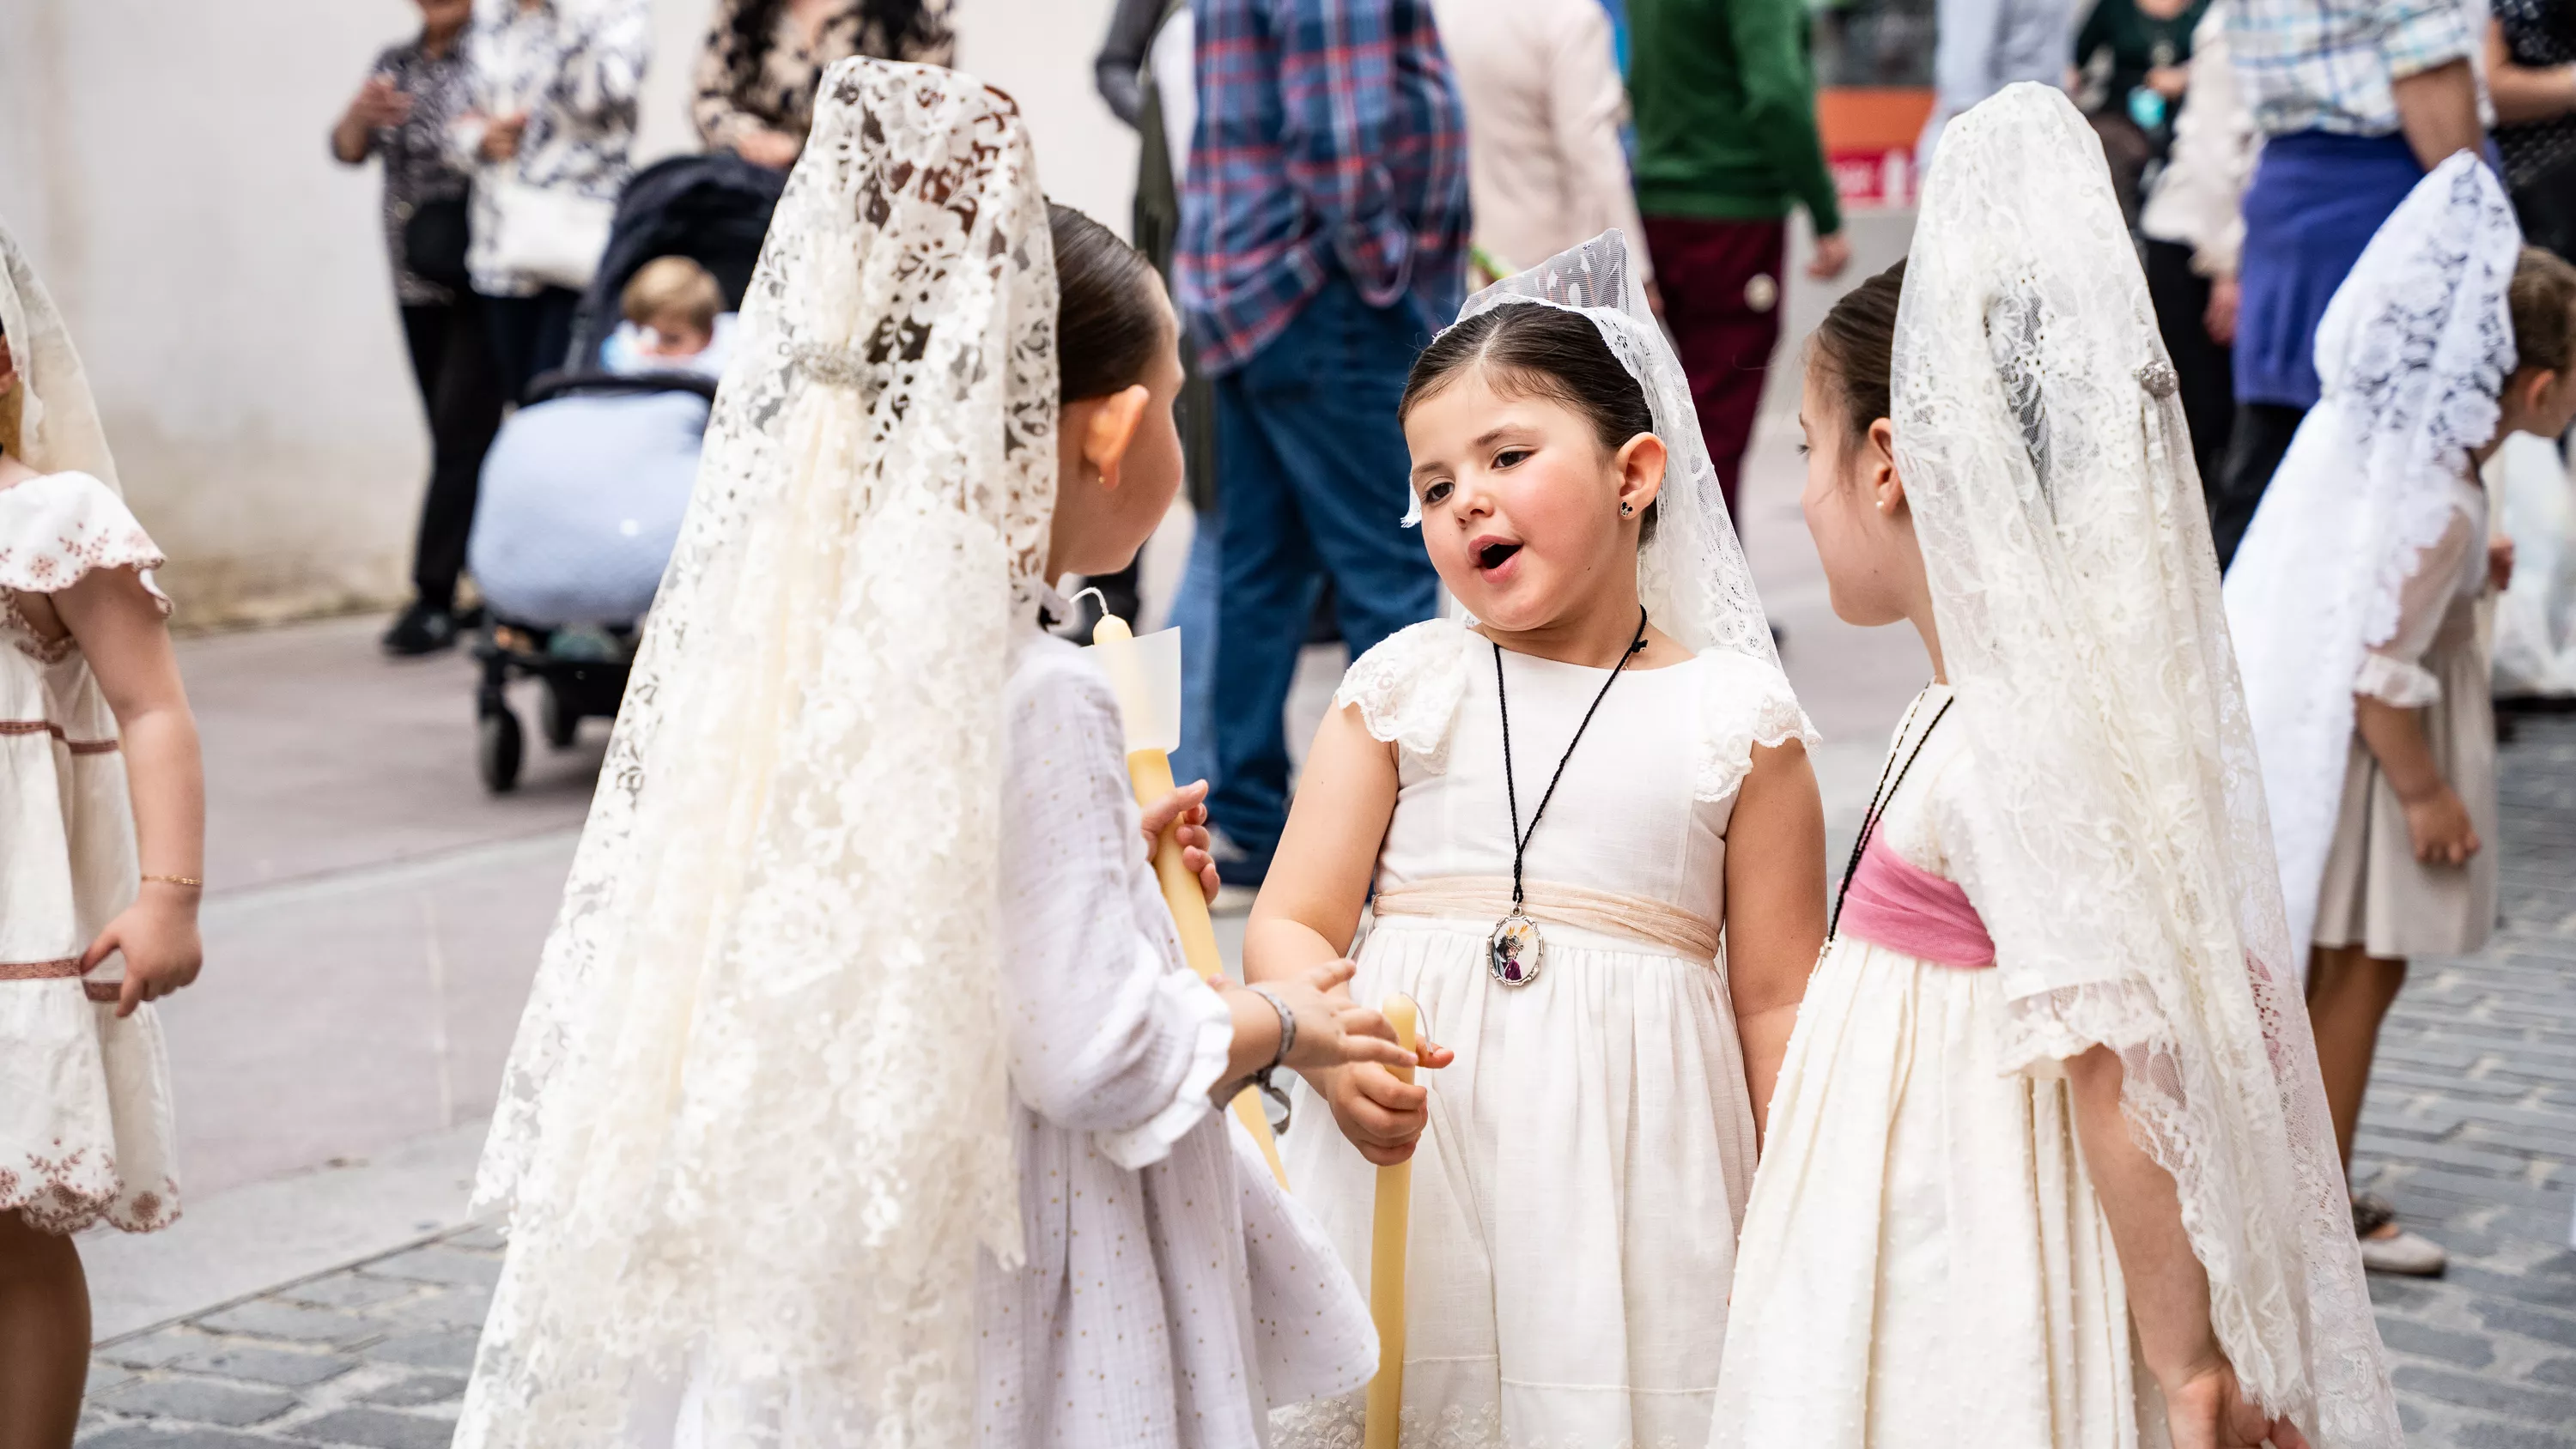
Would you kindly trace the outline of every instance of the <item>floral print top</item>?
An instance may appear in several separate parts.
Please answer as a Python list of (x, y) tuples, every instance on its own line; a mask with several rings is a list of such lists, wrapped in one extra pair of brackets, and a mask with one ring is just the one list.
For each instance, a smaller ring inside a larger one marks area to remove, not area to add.
[[(853, 55), (944, 66), (952, 64), (955, 47), (950, 0), (920, 0), (917, 18), (899, 35), (889, 33), (885, 0), (840, 0), (810, 43), (783, 0), (718, 0), (693, 80), (692, 117), (701, 139), (710, 147), (725, 147), (749, 133), (765, 128), (801, 138), (811, 129), (814, 95), (826, 68)], [(774, 11), (765, 47), (754, 65), (741, 57), (739, 17), (746, 6), (766, 6)]]
[(411, 98), (411, 108), (403, 124), (370, 131), (365, 152), (382, 162), (382, 223), (399, 301), (404, 306), (439, 304), (452, 300), (448, 289), (412, 273), (405, 252), (404, 226), (420, 204), (461, 198), (469, 188), (469, 177), (450, 148), (446, 134), (453, 119), (465, 109), (467, 73), (462, 44), (452, 45), (444, 56), (432, 56), (418, 39), (384, 49), (371, 69)]

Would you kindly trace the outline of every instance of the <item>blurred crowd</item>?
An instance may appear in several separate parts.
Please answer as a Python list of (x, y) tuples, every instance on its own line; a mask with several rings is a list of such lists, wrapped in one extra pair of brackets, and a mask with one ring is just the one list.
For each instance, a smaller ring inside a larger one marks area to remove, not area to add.
[[(1471, 290), (1613, 227), (1628, 233), (1649, 293), (1687, 368), (1702, 430), (1731, 502), (1780, 335), (1791, 213), (1808, 217), (1813, 279), (1839, 277), (1851, 257), (1823, 135), (1805, 0), (1118, 0), (1093, 65), (1100, 96), (1141, 138), (1131, 235), (1163, 271), (1187, 330), (1182, 412), (1194, 530), (1170, 620), (1184, 628), (1188, 732), (1176, 764), (1210, 780), (1220, 868), (1230, 886), (1258, 886), (1285, 819), (1291, 769), (1282, 711), (1304, 645), (1337, 637), (1356, 653), (1440, 606), (1422, 549), (1387, 525), (1410, 499), (1395, 403), (1411, 359)], [(330, 138), (339, 160), (383, 164), (385, 242), (435, 450), (415, 552), (414, 597), (383, 641), (397, 655), (437, 651), (459, 638), (459, 575), (512, 547), (476, 506), (490, 480), (578, 472), (584, 436), (606, 457), (643, 411), (606, 408), (542, 448), (497, 438), (512, 407), (562, 397), (566, 376), (715, 374), (749, 262), (706, 237), (718, 211), (754, 239), (805, 139), (823, 72), (851, 54), (946, 65), (957, 58), (950, 0), (719, 0), (692, 70), (689, 116), (708, 154), (636, 173), (630, 158), (651, 31), (646, 0), (420, 0), (421, 33), (381, 53)], [(1918, 175), (1949, 118), (2018, 79), (2067, 86), (2101, 139), (2174, 364), (2223, 564), (2319, 391), (2312, 353), (2321, 313), (2370, 236), (2429, 168), (2463, 148), (2491, 159), (2533, 244), (2576, 249), (2576, 0), (2059, 0), (1936, 0)], [(2499, 685), (2508, 694), (2576, 694), (2564, 450), (2525, 438), (2488, 465), (2499, 518), (2525, 555), (2496, 623)], [(522, 638), (592, 640), (600, 623), (563, 599)], [(1140, 611), (1133, 567), (1067, 628)]]

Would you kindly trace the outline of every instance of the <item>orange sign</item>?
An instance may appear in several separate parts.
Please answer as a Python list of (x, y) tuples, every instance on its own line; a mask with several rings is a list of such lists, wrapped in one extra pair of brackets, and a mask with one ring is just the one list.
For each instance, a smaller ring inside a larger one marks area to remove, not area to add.
[(1851, 206), (1907, 207), (1914, 204), (1917, 181), (1914, 165), (1916, 143), (1933, 110), (1934, 92), (1927, 88), (1827, 87), (1818, 92), (1818, 122), (1825, 153), (1841, 200)]

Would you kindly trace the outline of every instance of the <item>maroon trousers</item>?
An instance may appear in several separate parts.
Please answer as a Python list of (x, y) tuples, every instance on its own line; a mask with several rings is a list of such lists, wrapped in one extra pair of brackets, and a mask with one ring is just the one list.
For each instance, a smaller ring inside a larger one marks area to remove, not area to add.
[(1735, 513), (1739, 476), (1760, 403), (1767, 365), (1780, 339), (1786, 219), (1726, 220), (1649, 216), (1642, 220), (1665, 315), (1689, 381), (1701, 431), (1731, 514)]

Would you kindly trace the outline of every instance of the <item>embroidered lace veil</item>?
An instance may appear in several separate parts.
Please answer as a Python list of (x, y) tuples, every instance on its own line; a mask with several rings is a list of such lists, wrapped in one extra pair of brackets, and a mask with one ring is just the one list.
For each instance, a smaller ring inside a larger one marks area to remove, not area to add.
[(0, 401), (0, 445), (40, 473), (81, 472), (95, 476), (111, 490), (122, 492), (83, 364), (53, 299), (8, 228), (0, 224), (0, 322), (20, 380), (12, 398)]
[(2303, 974), (2342, 794), (2355, 715), (2354, 694), (2367, 647), (2388, 641), (2398, 624), (2400, 593), (2423, 549), (2440, 539), (2451, 517), (2453, 486), (2467, 473), (2469, 451), (2494, 436), (2501, 385), (2516, 357), (2506, 295), (2522, 239), (2504, 190), (2481, 160), (2461, 152), (2423, 179), (2375, 235), (2327, 307), (2315, 346), (2322, 391), (2275, 474), (2227, 576), (2224, 595), (2262, 760), (2295, 956)]
[[(1593, 322), (1612, 351), (1645, 391), (1658, 435), (1668, 448), (1667, 472), (1655, 504), (1655, 530), (1638, 554), (1640, 597), (1654, 623), (1695, 653), (1716, 647), (1747, 654), (1777, 669), (1777, 653), (1700, 430), (1685, 371), (1645, 299), (1643, 283), (1622, 233), (1612, 230), (1475, 293), (1461, 309), (1460, 322), (1499, 305), (1535, 302), (1579, 312)], [(1419, 523), (1419, 499), (1405, 521)]]
[(622, 1444), (639, 1394), (685, 1381), (702, 1400), (706, 1443), (811, 1449), (971, 1442), (977, 1251), (1016, 1263), (1021, 1246), (997, 975), (1002, 710), (1010, 632), (1036, 601), (1054, 485), (1056, 284), (1046, 214), (1024, 122), (1012, 101), (948, 69), (853, 59), (824, 78), (813, 135), (782, 199), (746, 301), (685, 526), (636, 661), (592, 811), (504, 1080), (477, 1197), (514, 1205), (510, 1256), (480, 1351), (458, 1444), (563, 1449)]
[(2176, 387), (2097, 140), (2060, 91), (2020, 83), (1952, 121), (1930, 173), (1900, 303), (1892, 394), (1897, 462), (1915, 515), (1949, 673), (1970, 738), (1977, 783), (1965, 840), (1947, 842), (1976, 886), (2008, 998), (2006, 1062), (2034, 1071), (2099, 1044), (2118, 1050), (2125, 1067), (2124, 1107), (2137, 1140), (2175, 1177), (2187, 1234), (2208, 1274), (2217, 1336), (2254, 1399), (2297, 1420), (2320, 1449), (2395, 1446), (2402, 1441), (2356, 1249), (2282, 908), (2243, 695), (2222, 618), (2214, 556)]

